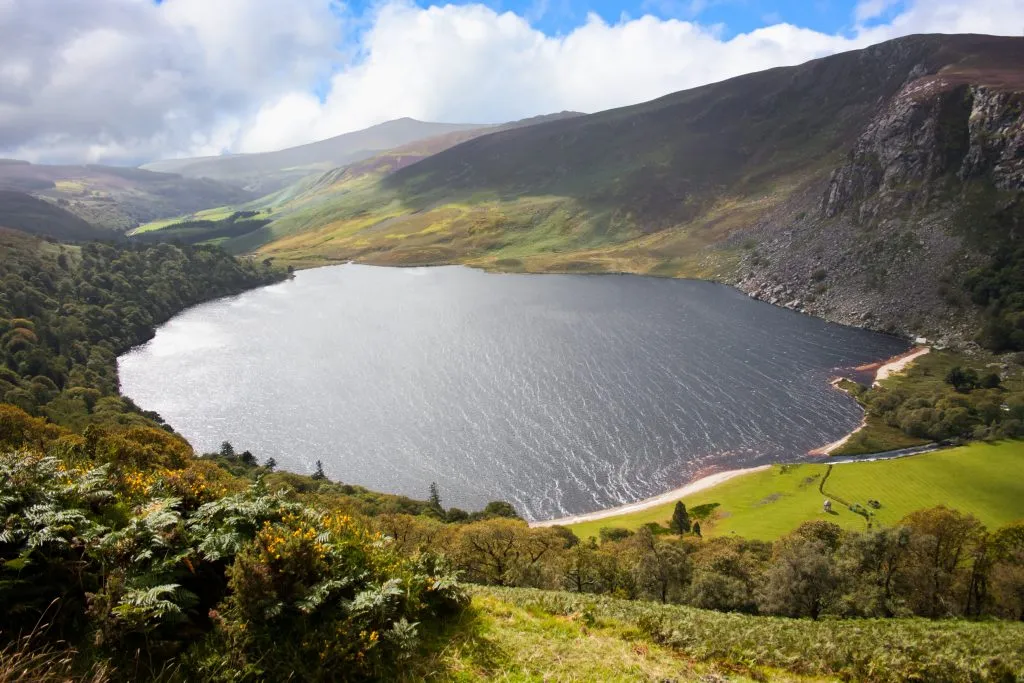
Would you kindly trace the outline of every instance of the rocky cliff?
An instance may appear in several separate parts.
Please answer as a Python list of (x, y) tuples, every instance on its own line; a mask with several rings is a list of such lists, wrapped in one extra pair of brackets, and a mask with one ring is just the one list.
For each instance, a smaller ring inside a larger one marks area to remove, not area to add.
[(758, 247), (745, 253), (736, 284), (753, 296), (842, 322), (949, 342), (969, 340), (977, 329), (979, 313), (962, 292), (962, 281), (969, 269), (985, 264), (996, 250), (1021, 238), (1020, 212), (1024, 184), (1024, 69), (983, 73), (950, 69), (932, 73), (922, 64), (914, 67), (896, 96), (882, 102), (853, 145), (844, 164), (812, 182), (755, 226)]

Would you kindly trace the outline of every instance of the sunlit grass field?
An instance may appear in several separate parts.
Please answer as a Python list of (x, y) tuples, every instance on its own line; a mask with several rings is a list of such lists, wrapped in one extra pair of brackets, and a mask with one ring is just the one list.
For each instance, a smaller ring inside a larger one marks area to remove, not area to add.
[(220, 220), (228, 217), (237, 210), (233, 207), (218, 207), (200, 211), (193, 214), (160, 219), (143, 224), (128, 233), (132, 235), (140, 234), (157, 230), (185, 221), (190, 221), (207, 220), (211, 221)]
[[(829, 520), (849, 529), (864, 530), (869, 520), (852, 512), (840, 502), (857, 503), (871, 511), (874, 524), (892, 525), (914, 510), (943, 505), (973, 514), (991, 529), (1024, 518), (1024, 441), (1007, 441), (994, 444), (976, 443), (952, 449), (892, 460), (833, 465), (813, 464), (774, 466), (769, 470), (746, 474), (684, 499), (687, 508), (718, 502), (713, 518), (701, 523), (704, 537), (732, 534), (750, 538), (772, 540), (788, 533), (807, 520)], [(597, 537), (602, 527), (638, 528), (652, 522), (668, 525), (674, 502), (638, 512), (569, 526), (579, 538)], [(833, 499), (832, 514), (824, 512), (822, 503), (825, 497)], [(877, 510), (866, 506), (872, 498), (882, 504)], [(818, 488), (828, 472), (823, 494)]]

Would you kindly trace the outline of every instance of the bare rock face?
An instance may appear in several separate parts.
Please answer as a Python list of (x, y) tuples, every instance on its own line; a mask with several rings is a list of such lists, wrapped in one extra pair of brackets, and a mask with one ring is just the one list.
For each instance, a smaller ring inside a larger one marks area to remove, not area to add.
[(971, 91), (973, 104), (968, 123), (969, 137), (969, 149), (963, 160), (959, 173), (960, 179), (965, 180), (976, 178), (990, 177), (997, 189), (1009, 191), (1024, 191), (1024, 94), (1017, 92), (1006, 92), (987, 87), (974, 87)]
[(969, 123), (973, 102), (971, 88), (964, 85), (952, 87), (940, 76), (928, 76), (910, 82), (868, 126), (859, 138), (847, 164), (833, 172), (822, 208), (825, 217), (830, 218), (854, 207), (862, 221), (875, 220), (881, 210), (898, 208), (916, 200), (927, 201), (933, 188), (930, 184), (951, 170), (959, 168), (969, 150)]
[(893, 98), (883, 102), (856, 139), (844, 163), (825, 178), (814, 181), (751, 231), (758, 237), (756, 252), (743, 257), (736, 285), (754, 297), (841, 322), (915, 337), (919, 334), (953, 344), (971, 339), (976, 329), (976, 312), (961, 292), (959, 281), (966, 272), (989, 259), (971, 239), (972, 225), (959, 214), (969, 188), (996, 192), (1004, 205), (1024, 201), (1024, 89), (980, 85), (958, 73), (931, 73), (923, 66), (917, 66)]

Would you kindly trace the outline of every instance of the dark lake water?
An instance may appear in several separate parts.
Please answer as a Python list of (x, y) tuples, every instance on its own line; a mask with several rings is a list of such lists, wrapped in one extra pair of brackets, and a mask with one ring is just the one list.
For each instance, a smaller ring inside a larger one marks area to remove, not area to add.
[(310, 472), (319, 458), (332, 479), (422, 498), (435, 480), (446, 505), (477, 510), (489, 500), (506, 499), (532, 520), (584, 512), (654, 496), (712, 471), (799, 458), (809, 450), (839, 438), (857, 425), (862, 415), (853, 400), (827, 384), (838, 370), (892, 356), (908, 348), (902, 340), (841, 326), (757, 302), (728, 287), (705, 282), (608, 275), (500, 275), (459, 267), (399, 269), (346, 265), (299, 272), (294, 280), (192, 308), (161, 327), (153, 340), (120, 358), (122, 390), (145, 409), (156, 410), (200, 451), (215, 450), (224, 439), (262, 459), (273, 456), (281, 468)]

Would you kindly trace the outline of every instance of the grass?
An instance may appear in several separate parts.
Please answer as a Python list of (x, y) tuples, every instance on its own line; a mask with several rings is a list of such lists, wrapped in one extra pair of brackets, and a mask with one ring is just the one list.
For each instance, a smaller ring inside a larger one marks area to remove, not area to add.
[(772, 680), (805, 681), (826, 679), (799, 676), (776, 669), (751, 671), (748, 667), (722, 662), (698, 661), (671, 648), (656, 643), (629, 621), (611, 617), (594, 618), (587, 614), (564, 614), (531, 605), (517, 605), (514, 597), (533, 594), (529, 591), (505, 591), (475, 588), (471, 608), (426, 642), (430, 651), (403, 676), (406, 681), (695, 681), (742, 681), (765, 680), (748, 674), (770, 675)]
[(1014, 680), (1024, 671), (1024, 624), (1005, 622), (930, 621), (921, 619), (799, 620), (713, 612), (689, 607), (540, 590), (475, 587), (471, 609), (444, 633), (441, 652), (409, 669), (407, 680), (464, 681), (647, 681), (656, 680), (705, 681), (788, 680), (793, 681), (870, 680), (884, 683), (909, 680), (944, 682)]
[(199, 211), (192, 214), (178, 216), (151, 221), (141, 225), (129, 232), (130, 235), (135, 235), (162, 229), (185, 221), (192, 221), (205, 220), (214, 221), (223, 219), (232, 215), (237, 209), (231, 206), (223, 206)]
[[(915, 510), (942, 504), (975, 515), (991, 530), (1024, 517), (1024, 441), (1007, 441), (994, 444), (976, 443), (957, 448), (893, 460), (832, 465), (814, 464), (783, 466), (743, 475), (684, 499), (688, 508), (718, 502), (713, 518), (701, 523), (704, 537), (731, 534), (770, 541), (790, 532), (805, 521), (830, 520), (845, 528), (863, 530), (868, 520), (848, 510), (839, 500), (866, 506), (869, 499), (879, 500), (881, 508), (873, 511), (875, 522), (889, 526)], [(637, 512), (569, 526), (579, 538), (597, 537), (602, 527), (638, 528), (652, 522), (668, 524), (675, 502)], [(822, 503), (825, 496), (835, 500), (832, 514), (824, 513)], [(822, 493), (818, 490), (826, 473), (830, 473)]]

